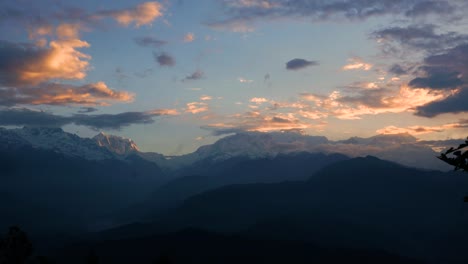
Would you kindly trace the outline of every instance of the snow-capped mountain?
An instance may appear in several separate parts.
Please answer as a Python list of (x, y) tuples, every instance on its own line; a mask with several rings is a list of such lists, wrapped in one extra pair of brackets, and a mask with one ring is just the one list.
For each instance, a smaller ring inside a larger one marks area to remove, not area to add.
[(111, 135), (106, 134), (102, 132), (99, 133), (99, 134), (93, 137), (93, 139), (96, 143), (97, 145), (105, 148), (112, 152), (117, 154), (120, 155), (127, 155), (132, 153), (139, 152), (139, 150), (136, 144), (133, 140), (130, 139), (117, 136)]
[(274, 157), (280, 154), (286, 154), (300, 152), (340, 153), (352, 157), (363, 157), (371, 155), (408, 166), (430, 169), (438, 169), (447, 170), (451, 168), (444, 163), (439, 161), (435, 158), (438, 154), (429, 145), (419, 141), (414, 137), (408, 134), (390, 135), (379, 135), (367, 138), (353, 137), (347, 140), (333, 141), (329, 140), (325, 137), (317, 136), (308, 136), (293, 132), (275, 133), (267, 133), (250, 132), (246, 133), (240, 133), (223, 138), (210, 145), (203, 146), (193, 153), (175, 158), (185, 163), (189, 163), (207, 159), (214, 161), (219, 161), (228, 159), (232, 157), (242, 156), (253, 158)]
[(248, 133), (241, 133), (223, 138), (213, 144), (200, 147), (194, 154), (200, 159), (210, 158), (215, 159), (225, 159), (237, 156), (244, 156), (252, 158), (273, 157), (277, 156), (279, 154), (285, 154), (293, 152), (299, 152), (308, 151), (318, 145), (325, 144), (329, 142), (326, 137), (318, 136), (308, 136), (297, 133), (259, 133), (252, 132)]
[(21, 129), (8, 129), (0, 128), (0, 148), (12, 148), (27, 146), (52, 150), (70, 156), (79, 157), (90, 160), (117, 159), (124, 159), (130, 155), (134, 154), (144, 159), (155, 163), (164, 168), (175, 169), (190, 165), (197, 161), (208, 160), (215, 162), (222, 161), (235, 157), (244, 157), (253, 159), (266, 157), (273, 158), (280, 154), (303, 152), (338, 153), (353, 157), (372, 155), (384, 159), (413, 167), (448, 170), (449, 166), (435, 158), (439, 154), (432, 149), (430, 144), (418, 140), (409, 134), (391, 135), (380, 135), (368, 138), (353, 137), (347, 140), (333, 141), (321, 136), (310, 136), (292, 132), (264, 133), (254, 132), (238, 133), (221, 139), (210, 145), (203, 146), (192, 153), (180, 156), (168, 158), (161, 154), (149, 152), (140, 152), (135, 142), (127, 138), (100, 133), (93, 138), (82, 138), (74, 134), (64, 132), (61, 128), (25, 127)]
[(74, 134), (64, 132), (61, 128), (39, 127), (25, 127), (21, 129), (0, 129), (0, 142), (12, 148), (15, 148), (23, 146), (29, 146), (36, 148), (51, 150), (68, 156), (79, 157), (90, 160), (98, 160), (114, 158), (115, 155), (107, 149), (99, 146), (92, 139), (86, 138), (82, 138)]

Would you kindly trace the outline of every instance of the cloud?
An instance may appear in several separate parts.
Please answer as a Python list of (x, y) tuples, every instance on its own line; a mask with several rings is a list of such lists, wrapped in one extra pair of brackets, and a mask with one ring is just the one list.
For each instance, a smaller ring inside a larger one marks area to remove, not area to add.
[(196, 70), (196, 71), (182, 79), (182, 81), (197, 80), (204, 78), (205, 75), (203, 71), (199, 69)]
[(431, 55), (425, 58), (423, 64), (420, 68), (424, 76), (415, 78), (409, 82), (410, 86), (415, 88), (424, 87), (433, 91), (448, 91), (450, 95), (439, 100), (430, 102), (417, 108), (416, 115), (427, 117), (434, 117), (440, 114), (447, 113), (459, 113), (468, 111), (468, 81), (468, 44), (463, 44), (443, 52), (439, 54)]
[(80, 107), (80, 111), (79, 109), (78, 113), (89, 113), (98, 111), (98, 109), (91, 107)]
[(351, 70), (359, 70), (370, 71), (368, 70), (372, 69), (373, 65), (365, 62), (360, 58), (359, 57), (356, 57), (348, 59), (348, 64), (344, 66), (343, 67), (342, 69), (346, 71)]
[(59, 127), (70, 124), (81, 125), (100, 130), (103, 129), (120, 130), (121, 128), (136, 124), (148, 124), (154, 122), (153, 118), (158, 116), (167, 115), (175, 115), (177, 111), (170, 109), (163, 109), (144, 112), (127, 112), (116, 114), (107, 114), (93, 115), (77, 114), (70, 116), (63, 116), (50, 113), (23, 108), (18, 109), (17, 108), (0, 110), (0, 126), (50, 126)]
[(441, 114), (445, 114), (448, 113), (455, 114), (464, 112), (468, 112), (468, 106), (467, 102), (468, 98), (468, 89), (466, 88), (459, 92), (445, 98), (441, 100), (439, 100), (417, 107), (415, 115), (432, 118), (437, 116)]
[(37, 105), (41, 104), (52, 105), (68, 105), (72, 104), (79, 105), (107, 105), (111, 102), (132, 102), (134, 99), (134, 94), (127, 92), (116, 91), (110, 88), (103, 82), (99, 82), (95, 83), (78, 86), (53, 83), (44, 83), (38, 86), (34, 86), (18, 88), (0, 88), (0, 105), (9, 106), (20, 104), (24, 104)]
[(207, 103), (203, 102), (189, 102), (191, 103), (187, 103), (186, 106), (185, 112), (189, 113), (196, 114), (208, 111), (209, 109)]
[(460, 123), (452, 123), (450, 124), (446, 124), (438, 126), (411, 126), (404, 128), (393, 126), (388, 126), (383, 128), (376, 131), (376, 133), (381, 134), (403, 134), (418, 135), (430, 133), (438, 133), (443, 132), (447, 130), (466, 127), (468, 126), (466, 124), (464, 125)]
[(315, 61), (309, 61), (304, 59), (296, 58), (291, 60), (286, 63), (286, 69), (291, 70), (298, 70), (306, 68), (306, 67), (319, 65), (319, 63)]
[(375, 115), (385, 113), (391, 113), (414, 112), (417, 108), (425, 105), (429, 103), (438, 101), (448, 97), (452, 93), (445, 91), (432, 91), (428, 89), (416, 89), (403, 85), (396, 89), (392, 88), (366, 89), (353, 89), (346, 94), (336, 91), (332, 92), (327, 96), (313, 94), (309, 93), (301, 94), (301, 98), (313, 104), (307, 108), (304, 108), (303, 111), (310, 112), (316, 115), (329, 116), (333, 116), (339, 119), (349, 120), (360, 119), (365, 115)]
[(468, 41), (468, 35), (464, 35), (454, 32), (436, 33), (436, 25), (426, 24), (424, 25), (411, 25), (404, 27), (391, 27), (373, 32), (372, 36), (378, 39), (380, 43), (387, 43), (396, 42), (406, 49), (410, 48), (410, 49), (418, 51), (422, 50), (432, 52), (442, 50), (446, 48), (452, 48), (465, 42)]
[(165, 66), (170, 67), (175, 66), (176, 62), (174, 58), (170, 55), (164, 52), (158, 54), (154, 53), (153, 54), (155, 60), (159, 65), (164, 67)]
[(87, 42), (76, 39), (64, 39), (50, 42), (48, 47), (43, 48), (30, 44), (7, 42), (9, 41), (0, 41), (0, 85), (10, 87), (15, 86), (34, 85), (54, 79), (60, 79), (71, 80), (82, 79), (86, 76), (86, 72), (89, 68), (89, 60), (91, 57), (78, 51), (77, 48), (90, 47)]
[(208, 101), (213, 99), (212, 96), (211, 96), (204, 95), (200, 97), (200, 100), (203, 101)]
[(364, 0), (321, 1), (317, 0), (298, 1), (282, 0), (234, 0), (232, 1), (223, 1), (224, 16), (220, 19), (210, 22), (212, 26), (231, 28), (233, 25), (251, 23), (256, 21), (282, 19), (286, 18), (295, 19), (299, 19), (306, 18), (312, 21), (335, 20), (363, 20), (372, 17), (388, 15), (400, 16), (404, 18), (410, 17), (411, 18), (421, 17), (429, 15), (436, 15), (440, 17), (454, 17), (456, 12), (464, 4), (462, 0), (445, 1), (421, 0), (408, 1), (402, 0), (391, 1), (385, 0), (376, 0), (372, 1)]
[(188, 43), (189, 42), (193, 42), (195, 39), (195, 34), (193, 33), (187, 33), (184, 37), (184, 42)]
[(255, 98), (251, 98), (250, 101), (250, 102), (258, 104), (262, 104), (263, 103), (268, 102), (268, 99), (264, 98), (253, 97)]
[(253, 80), (247, 79), (243, 77), (239, 77), (238, 79), (240, 83), (251, 83), (255, 81)]
[(458, 87), (465, 83), (460, 79), (460, 73), (458, 72), (448, 71), (444, 68), (427, 68), (425, 70), (428, 77), (419, 77), (414, 79), (409, 82), (409, 86), (414, 87), (419, 87), (435, 89), (453, 89)]
[(308, 128), (314, 127), (314, 125), (308, 122), (303, 122), (292, 113), (284, 114), (279, 113), (271, 114), (263, 114), (257, 111), (252, 111), (245, 113), (232, 116), (224, 119), (225, 121), (221, 123), (216, 123), (201, 127), (211, 131), (213, 135), (220, 135), (250, 131), (249, 132), (255, 131), (258, 132), (287, 131), (301, 131)]
[(151, 37), (147, 36), (145, 37), (139, 37), (134, 39), (135, 43), (143, 47), (148, 47), (159, 48), (167, 44), (169, 42)]
[(227, 20), (225, 21), (217, 21), (206, 23), (206, 25), (215, 30), (226, 31), (231, 31), (237, 33), (250, 33), (255, 31), (255, 28), (246, 21), (240, 21), (242, 20), (234, 21)]
[(391, 66), (388, 71), (393, 74), (398, 76), (407, 74), (407, 70), (405, 70), (402, 66), (398, 64), (395, 64)]
[(124, 9), (118, 10), (105, 10), (97, 12), (93, 17), (96, 18), (106, 17), (108, 16), (114, 18), (120, 24), (124, 26), (128, 26), (133, 23), (137, 27), (144, 25), (148, 25), (152, 23), (156, 19), (162, 16), (163, 7), (160, 3), (156, 2), (146, 2), (141, 4), (140, 4), (133, 8)]

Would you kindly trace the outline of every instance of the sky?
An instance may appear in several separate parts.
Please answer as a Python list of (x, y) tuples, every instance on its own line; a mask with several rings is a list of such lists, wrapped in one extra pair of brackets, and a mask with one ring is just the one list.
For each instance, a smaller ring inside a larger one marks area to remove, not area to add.
[(436, 1), (428, 0), (205, 0), (118, 1), (14, 0), (2, 0), (0, 4), (0, 126), (9, 127), (34, 126), (55, 126), (84, 137), (92, 137), (100, 131), (133, 139), (142, 151), (152, 151), (170, 155), (186, 154), (229, 134), (246, 131), (292, 131), (310, 135), (322, 135), (335, 140), (354, 136), (367, 137), (382, 134), (408, 133), (423, 140), (441, 140), (466, 137), (468, 133), (468, 43), (468, 3), (463, 0)]

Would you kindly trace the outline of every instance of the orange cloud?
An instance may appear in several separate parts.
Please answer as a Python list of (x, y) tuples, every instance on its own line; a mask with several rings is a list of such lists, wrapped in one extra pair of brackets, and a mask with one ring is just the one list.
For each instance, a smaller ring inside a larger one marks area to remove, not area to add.
[(0, 66), (0, 83), (6, 86), (17, 86), (34, 85), (54, 79), (66, 79), (64, 80), (82, 79), (86, 76), (86, 72), (89, 68), (89, 60), (92, 58), (76, 49), (81, 48), (90, 47), (87, 42), (76, 39), (61, 39), (59, 40), (51, 41), (46, 48), (22, 44), (4, 42), (0, 44), (0, 52), (5, 55)]
[(150, 115), (163, 116), (175, 116), (181, 114), (175, 109), (154, 109), (156, 110), (147, 111), (146, 113)]
[(137, 28), (143, 25), (147, 25), (152, 23), (156, 19), (163, 15), (162, 11), (163, 7), (160, 3), (156, 2), (146, 2), (135, 6), (137, 7), (129, 9), (114, 11), (104, 11), (99, 14), (104, 15), (108, 15), (112, 17), (118, 21), (121, 25), (128, 26), (133, 23), (134, 23)]
[(208, 101), (213, 99), (212, 96), (204, 95), (200, 97), (200, 100), (204, 101)]
[(341, 92), (335, 91), (328, 96), (322, 96), (311, 94), (301, 94), (301, 98), (307, 101), (311, 102), (315, 105), (314, 112), (337, 117), (337, 118), (350, 120), (359, 119), (364, 115), (375, 115), (385, 113), (391, 113), (412, 112), (419, 106), (432, 102), (442, 100), (456, 91), (434, 91), (427, 89), (412, 89), (403, 84), (397, 91), (380, 89), (371, 89), (375, 92), (370, 94), (370, 91), (361, 92), (355, 96), (343, 96)]
[(376, 131), (376, 133), (381, 134), (405, 134), (405, 133), (413, 135), (417, 135), (438, 132), (443, 132), (447, 130), (465, 127), (467, 127), (459, 123), (450, 123), (452, 124), (448, 124), (437, 126), (411, 126), (404, 128), (393, 126), (388, 126), (383, 128)]
[(111, 102), (130, 102), (134, 100), (134, 94), (126, 92), (121, 92), (110, 89), (104, 82), (98, 82), (77, 87), (76, 86), (55, 84), (48, 84), (44, 85), (39, 88), (22, 89), (23, 95), (30, 100), (27, 104), (37, 104), (64, 105), (69, 104), (92, 105), (107, 105)]
[(206, 129), (211, 130), (216, 134), (220, 134), (244, 131), (270, 132), (273, 131), (288, 131), (292, 130), (301, 131), (310, 128), (315, 127), (315, 125), (307, 122), (303, 122), (292, 113), (288, 113), (284, 114), (280, 113), (272, 114), (263, 114), (258, 111), (251, 111), (243, 114), (237, 114), (223, 119), (230, 120), (227, 122), (214, 123), (204, 127)]
[(344, 66), (343, 67), (342, 69), (346, 71), (351, 70), (359, 70), (370, 71), (368, 70), (372, 69), (373, 65), (365, 62), (360, 58), (359, 57), (356, 57), (348, 59), (348, 64)]
[(191, 103), (187, 103), (186, 106), (185, 112), (189, 113), (196, 114), (208, 111), (209, 109), (207, 104), (203, 102), (189, 102)]
[(263, 103), (268, 102), (268, 99), (264, 98), (253, 97), (255, 98), (251, 98), (250, 101), (250, 102), (258, 104), (262, 104)]
[(184, 42), (193, 42), (195, 40), (195, 36), (194, 33), (187, 33), (184, 37)]

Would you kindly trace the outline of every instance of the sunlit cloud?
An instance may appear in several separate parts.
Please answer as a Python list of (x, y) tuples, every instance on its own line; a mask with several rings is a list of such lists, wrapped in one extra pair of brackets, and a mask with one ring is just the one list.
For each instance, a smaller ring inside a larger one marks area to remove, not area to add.
[(277, 131), (292, 131), (290, 130), (301, 131), (313, 127), (318, 124), (312, 124), (309, 122), (304, 122), (298, 118), (292, 113), (271, 113), (269, 114), (254, 110), (242, 114), (238, 114), (223, 118), (225, 122), (214, 123), (203, 127), (202, 128), (210, 130), (216, 135), (246, 131), (268, 132)]
[(255, 98), (251, 98), (250, 101), (250, 102), (258, 104), (262, 104), (263, 103), (268, 102), (268, 99), (259, 97), (253, 97)]
[(369, 63), (364, 62), (361, 58), (357, 57), (353, 57), (353, 58), (348, 59), (348, 64), (347, 64), (341, 68), (345, 71), (354, 70), (361, 70), (368, 71), (372, 69), (373, 65)]
[(163, 15), (163, 7), (160, 3), (156, 2), (147, 2), (140, 4), (133, 8), (124, 9), (118, 10), (103, 10), (92, 16), (95, 18), (99, 18), (109, 16), (113, 18), (120, 24), (124, 26), (128, 26), (133, 24), (137, 27), (145, 25), (149, 25), (156, 19)]
[(196, 114), (208, 111), (209, 109), (207, 103), (203, 102), (189, 102), (191, 103), (187, 103), (186, 106), (185, 112), (189, 113)]
[(24, 44), (0, 41), (0, 55), (2, 59), (0, 66), (0, 83), (5, 86), (13, 86), (34, 85), (54, 79), (60, 79), (71, 80), (82, 79), (86, 76), (86, 72), (89, 68), (89, 61), (91, 57), (77, 50), (79, 48), (90, 47), (87, 42), (76, 39), (63, 39), (50, 42), (48, 47), (41, 48), (30, 44)]
[(240, 83), (250, 83), (254, 82), (254, 80), (250, 80), (243, 77), (239, 77), (238, 79)]
[(203, 101), (208, 101), (213, 99), (213, 97), (212, 96), (204, 95), (200, 97), (200, 100)]
[(184, 42), (188, 43), (189, 42), (193, 42), (195, 39), (195, 34), (193, 33), (187, 33), (184, 37)]
[(301, 98), (306, 101), (311, 102), (315, 107), (313, 111), (314, 115), (320, 113), (324, 116), (333, 116), (337, 118), (347, 120), (360, 119), (365, 115), (376, 115), (386, 113), (391, 113), (414, 112), (416, 108), (426, 104), (444, 99), (451, 95), (452, 91), (432, 91), (428, 89), (414, 89), (403, 84), (399, 89), (395, 91), (390, 89), (370, 89), (358, 90), (355, 94), (349, 95), (343, 95), (340, 91), (335, 91), (326, 96), (307, 93), (301, 94)]
[(4, 105), (9, 106), (19, 104), (23, 104), (38, 105), (42, 104), (49, 105), (98, 105), (105, 106), (111, 103), (120, 102), (128, 103), (134, 100), (135, 95), (131, 93), (123, 91), (117, 91), (110, 88), (103, 82), (97, 82), (80, 86), (60, 84), (56, 83), (46, 83), (33, 87), (11, 88), (0, 88), (0, 105)]
[(376, 131), (376, 133), (381, 134), (405, 134), (405, 133), (413, 135), (418, 135), (432, 133), (438, 133), (443, 132), (447, 130), (468, 127), (468, 125), (464, 125), (460, 123), (452, 123), (450, 124), (446, 124), (438, 126), (411, 126), (403, 128), (402, 127), (390, 126), (385, 127)]

